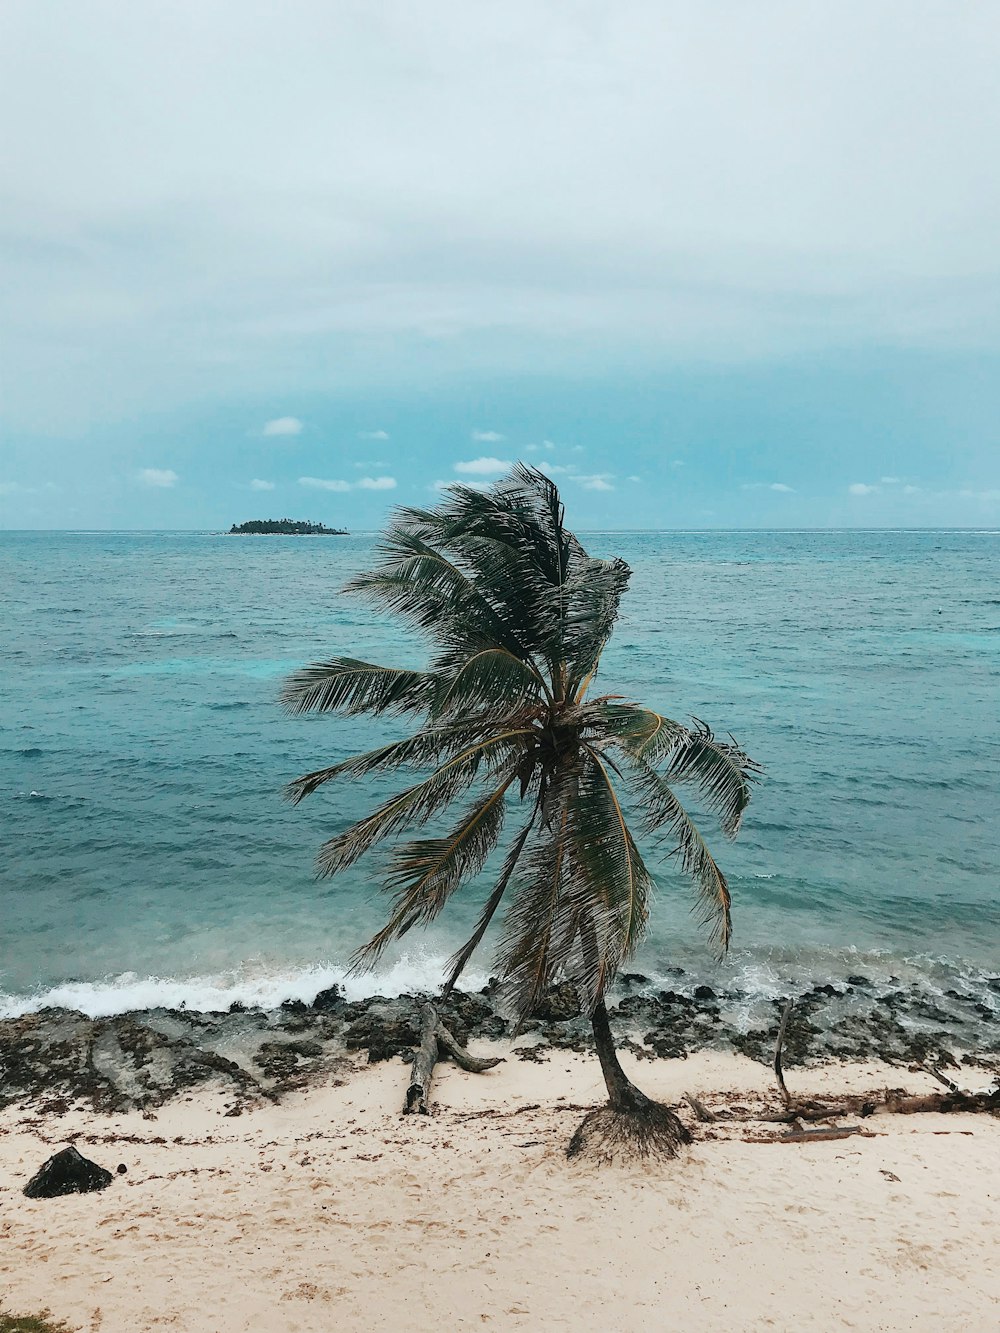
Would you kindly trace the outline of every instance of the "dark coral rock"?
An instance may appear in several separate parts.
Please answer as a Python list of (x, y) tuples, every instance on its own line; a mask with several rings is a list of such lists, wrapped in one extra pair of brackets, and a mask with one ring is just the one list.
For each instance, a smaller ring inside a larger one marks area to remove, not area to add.
[(333, 985), (317, 993), (312, 1003), (312, 1009), (322, 1012), (331, 1012), (344, 1007), (345, 1001), (338, 985)]
[(265, 1075), (283, 1083), (300, 1071), (300, 1060), (310, 1060), (322, 1055), (324, 1048), (320, 1042), (312, 1040), (293, 1040), (289, 1041), (264, 1041), (254, 1057), (254, 1063), (262, 1070)]
[(575, 987), (569, 981), (551, 987), (544, 993), (531, 1016), (546, 1021), (562, 1022), (580, 1016), (581, 1008)]
[(694, 990), (693, 995), (695, 1000), (709, 1000), (717, 998), (714, 989), (707, 985), (699, 985)]
[(368, 1049), (369, 1064), (392, 1058), (397, 1055), (409, 1055), (420, 1041), (416, 1015), (412, 1018), (392, 1018), (369, 1012), (357, 1018), (350, 1026), (345, 1035), (345, 1044), (349, 1050)]
[(653, 1031), (646, 1034), (643, 1039), (645, 1045), (649, 1047), (657, 1058), (687, 1058), (687, 1050), (682, 1038), (672, 1033), (661, 1031)]
[(111, 1172), (81, 1155), (75, 1147), (69, 1146), (47, 1160), (24, 1188), (23, 1194), (30, 1198), (51, 1198), (76, 1193), (90, 1192), (105, 1189), (113, 1180)]

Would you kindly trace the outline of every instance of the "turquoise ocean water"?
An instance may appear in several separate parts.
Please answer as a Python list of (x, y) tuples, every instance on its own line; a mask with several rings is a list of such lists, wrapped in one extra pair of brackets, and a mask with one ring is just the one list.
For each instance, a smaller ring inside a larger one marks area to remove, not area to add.
[[(393, 662), (420, 662), (420, 643), (337, 590), (350, 573), (368, 562), (374, 538), (240, 538), (198, 533), (1, 533), (3, 675), (0, 681), (0, 1014), (65, 1003), (96, 1015), (163, 1003), (208, 1009), (310, 996), (343, 975), (346, 957), (377, 928), (383, 908), (365, 862), (337, 881), (315, 882), (311, 862), (321, 840), (364, 812), (385, 785), (333, 788), (292, 809), (279, 796), (287, 779), (401, 731), (399, 722), (284, 717), (275, 700), (282, 676), (304, 663), (343, 653)], [(666, 860), (648, 941), (635, 966), (656, 980), (680, 965), (690, 980), (737, 982), (748, 996), (776, 996), (793, 983), (839, 981), (854, 973), (918, 983), (939, 994), (954, 986), (997, 1002), (988, 982), (1000, 972), (1000, 579), (1000, 533), (991, 531), (589, 533), (583, 539), (594, 555), (622, 555), (635, 571), (621, 622), (602, 666), (601, 690), (630, 695), (676, 717), (698, 716), (733, 734), (767, 770), (738, 842), (717, 844), (735, 896), (735, 945), (727, 962), (717, 964), (690, 914), (690, 894)], [(410, 936), (377, 975), (350, 980), (350, 993), (392, 993), (437, 983), (443, 961), (473, 920), (480, 891), (472, 890), (426, 934)], [(478, 985), (489, 973), (488, 951), (468, 975)]]

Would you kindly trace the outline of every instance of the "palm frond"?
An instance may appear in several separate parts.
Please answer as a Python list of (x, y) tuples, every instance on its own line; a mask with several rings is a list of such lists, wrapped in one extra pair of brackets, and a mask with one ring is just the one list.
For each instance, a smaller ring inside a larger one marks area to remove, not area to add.
[(345, 585), (344, 592), (361, 594), (403, 616), (446, 647), (465, 646), (471, 651), (488, 646), (502, 647), (517, 657), (531, 657), (515, 618), (506, 613), (504, 603), (494, 604), (476, 582), (461, 568), (397, 521), (378, 548), (383, 562), (373, 570), (358, 574)]
[(553, 679), (563, 658), (561, 610), (558, 593), (569, 577), (572, 562), (587, 559), (582, 547), (563, 525), (563, 511), (555, 485), (540, 472), (518, 464), (509, 478), (485, 493), (469, 488), (455, 487), (435, 510), (402, 510), (402, 519), (420, 538), (453, 555), (456, 561), (469, 570), (477, 587), (513, 624), (526, 648), (544, 660)]
[(432, 920), (445, 905), (450, 895), (464, 879), (478, 874), (498, 842), (505, 816), (505, 795), (514, 779), (512, 775), (464, 814), (456, 828), (441, 838), (419, 840), (403, 844), (394, 850), (384, 888), (394, 894), (395, 903), (388, 922), (369, 942), (357, 951), (351, 962), (354, 968), (371, 966), (391, 941), (404, 935), (416, 924)]
[(708, 808), (718, 815), (721, 827), (727, 836), (734, 838), (738, 833), (744, 812), (751, 800), (752, 785), (759, 780), (761, 770), (731, 737), (731, 744), (718, 740), (706, 724), (695, 718), (695, 729), (680, 737), (670, 754), (664, 777), (667, 784), (685, 783), (696, 785)]
[(454, 988), (461, 974), (481, 942), (503, 898), (538, 813), (537, 802), (531, 816), (509, 849), (497, 880), (480, 914), (475, 930), (463, 946), (448, 961), (448, 974), (443, 993), (447, 996)]
[(611, 773), (602, 758), (588, 747), (567, 826), (567, 845), (571, 871), (567, 899), (575, 908), (582, 928), (581, 943), (589, 946), (591, 954), (583, 975), (575, 980), (581, 1000), (590, 1011), (607, 990), (622, 963), (633, 954), (645, 933), (653, 881), (630, 830)]
[(595, 701), (594, 725), (604, 738), (623, 750), (654, 764), (677, 746), (678, 742), (690, 733), (685, 726), (655, 711), (633, 703), (608, 700)]
[(598, 754), (586, 749), (561, 831), (565, 847), (565, 876), (548, 947), (559, 974), (573, 985), (584, 1012), (592, 1012), (611, 984), (622, 963), (635, 951), (645, 931), (653, 882), (628, 825), (609, 769)]
[(373, 812), (323, 844), (317, 859), (318, 874), (330, 877), (355, 862), (375, 845), (411, 827), (422, 825), (468, 788), (484, 773), (492, 776), (503, 765), (514, 761), (523, 732), (509, 732), (480, 741), (444, 763), (427, 778), (386, 801)]
[(631, 576), (631, 569), (622, 559), (606, 560), (585, 559), (577, 561), (558, 598), (562, 608), (562, 625), (560, 651), (567, 667), (567, 689), (570, 697), (577, 697), (583, 681), (592, 676), (619, 613), (620, 602)]
[(567, 868), (565, 830), (569, 815), (568, 792), (563, 791), (557, 811), (550, 811), (551, 823), (539, 824), (516, 865), (511, 902), (506, 912), (494, 962), (500, 983), (499, 996), (501, 1008), (510, 1014), (518, 1029), (533, 1011), (547, 986), (557, 978), (564, 961), (564, 951), (552, 945), (566, 936), (563, 892)]
[(438, 718), (464, 713), (471, 707), (514, 708), (529, 699), (549, 696), (548, 683), (531, 664), (501, 648), (483, 648), (470, 656), (451, 654), (436, 661), (434, 670), (442, 685), (430, 710), (431, 717)]
[(732, 931), (730, 890), (725, 876), (713, 858), (697, 826), (664, 779), (652, 766), (640, 757), (631, 757), (629, 777), (631, 789), (644, 808), (642, 827), (648, 833), (663, 832), (673, 843), (672, 852), (678, 857), (682, 870), (694, 883), (700, 903), (702, 923), (710, 928), (710, 939), (718, 946), (720, 954), (727, 952)]
[(357, 778), (381, 771), (391, 771), (404, 766), (422, 767), (451, 758), (457, 753), (491, 736), (519, 732), (524, 728), (509, 718), (470, 713), (461, 721), (424, 728), (410, 736), (349, 758), (296, 779), (286, 786), (284, 796), (294, 805), (324, 784), (344, 776)]
[(310, 712), (341, 711), (349, 715), (390, 712), (399, 713), (422, 711), (432, 704), (439, 685), (438, 678), (431, 672), (390, 668), (347, 657), (342, 657), (304, 667), (286, 681), (281, 692), (281, 702), (286, 711), (294, 715)]

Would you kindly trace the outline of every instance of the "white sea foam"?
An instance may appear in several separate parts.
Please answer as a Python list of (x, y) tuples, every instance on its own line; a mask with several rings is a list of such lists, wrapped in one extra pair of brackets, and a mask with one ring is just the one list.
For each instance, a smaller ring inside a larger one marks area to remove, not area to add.
[[(432, 993), (439, 988), (446, 973), (446, 958), (421, 954), (405, 955), (382, 971), (349, 975), (343, 966), (319, 964), (285, 972), (253, 971), (247, 968), (213, 977), (142, 977), (133, 972), (92, 982), (66, 982), (24, 997), (0, 992), (0, 1018), (16, 1018), (48, 1007), (70, 1009), (95, 1019), (155, 1008), (185, 1009), (196, 1012), (226, 1011), (236, 1002), (248, 1008), (275, 1009), (285, 1001), (311, 1003), (319, 992), (337, 984), (347, 1000), (355, 1001), (377, 995), (393, 998), (403, 994)], [(486, 974), (465, 973), (462, 990), (474, 990), (486, 985)]]

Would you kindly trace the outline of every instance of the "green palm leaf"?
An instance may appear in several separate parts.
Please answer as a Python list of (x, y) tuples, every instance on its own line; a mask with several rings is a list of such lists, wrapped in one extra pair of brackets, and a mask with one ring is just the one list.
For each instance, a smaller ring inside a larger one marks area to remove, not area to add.
[(727, 952), (732, 932), (731, 895), (726, 878), (712, 856), (697, 826), (661, 775), (641, 758), (631, 758), (632, 790), (646, 810), (641, 825), (649, 833), (664, 831), (673, 843), (673, 852), (679, 859), (682, 869), (693, 881), (699, 897), (703, 924), (710, 928), (710, 938), (718, 947), (721, 955)]
[(653, 881), (630, 830), (608, 766), (593, 750), (587, 750), (567, 830), (568, 851), (572, 872), (568, 898), (588, 926), (581, 939), (590, 952), (585, 975), (577, 980), (577, 990), (589, 1013), (603, 994), (623, 962), (632, 955), (644, 936)]
[(410, 827), (422, 825), (472, 785), (485, 772), (492, 775), (516, 753), (524, 732), (510, 732), (476, 743), (444, 763), (427, 778), (385, 802), (373, 812), (324, 844), (316, 861), (321, 876), (331, 876), (351, 865), (376, 845)]
[(558, 947), (566, 935), (563, 890), (567, 866), (565, 828), (568, 811), (564, 808), (553, 827), (537, 827), (517, 866), (510, 889), (512, 895), (495, 954), (495, 964), (500, 982), (500, 1004), (515, 1020), (518, 1029), (536, 1007), (546, 988), (557, 979), (566, 961), (565, 950)]
[(480, 714), (467, 716), (464, 721), (428, 727), (406, 738), (351, 757), (338, 763), (302, 776), (288, 784), (284, 794), (295, 805), (321, 786), (344, 776), (358, 778), (377, 772), (394, 770), (404, 766), (425, 767), (430, 764), (449, 760), (468, 748), (489, 739), (495, 731), (512, 737), (516, 732), (523, 740), (527, 739), (524, 728), (513, 719), (498, 719)]
[(505, 815), (504, 796), (514, 779), (513, 774), (500, 786), (475, 804), (463, 817), (456, 828), (445, 837), (408, 842), (396, 848), (391, 857), (385, 888), (394, 893), (395, 904), (388, 923), (354, 955), (354, 966), (371, 966), (389, 942), (404, 935), (416, 924), (433, 920), (465, 878), (478, 874), (496, 845), (502, 829)]
[(761, 770), (735, 742), (729, 743), (719, 741), (707, 725), (695, 719), (696, 728), (679, 739), (670, 754), (664, 777), (668, 784), (687, 783), (696, 785), (709, 808), (718, 815), (724, 832), (730, 837), (735, 837), (739, 830), (743, 814), (750, 802), (753, 783), (758, 782)]
[(449, 960), (447, 979), (444, 986), (444, 994), (450, 994), (462, 973), (484, 937), (503, 898), (537, 816), (537, 803), (532, 815), (510, 847), (495, 885), (482, 909), (475, 929), (469, 939)]
[(548, 695), (548, 686), (544, 679), (531, 664), (501, 648), (489, 647), (456, 662), (457, 654), (436, 663), (436, 672), (441, 678), (441, 685), (434, 703), (429, 708), (430, 715), (436, 718), (464, 712), (488, 698), (511, 709), (529, 698)]
[(355, 576), (345, 587), (345, 592), (361, 594), (410, 620), (433, 639), (450, 649), (462, 645), (472, 650), (484, 647), (500, 647), (517, 656), (530, 660), (530, 648), (515, 618), (501, 604), (495, 606), (482, 587), (446, 556), (397, 523), (379, 549), (384, 559), (378, 568)]
[(368, 712), (376, 714), (388, 711), (399, 713), (422, 711), (432, 704), (439, 685), (434, 673), (385, 667), (345, 656), (304, 668), (285, 681), (280, 700), (288, 713), (342, 711), (350, 715)]

